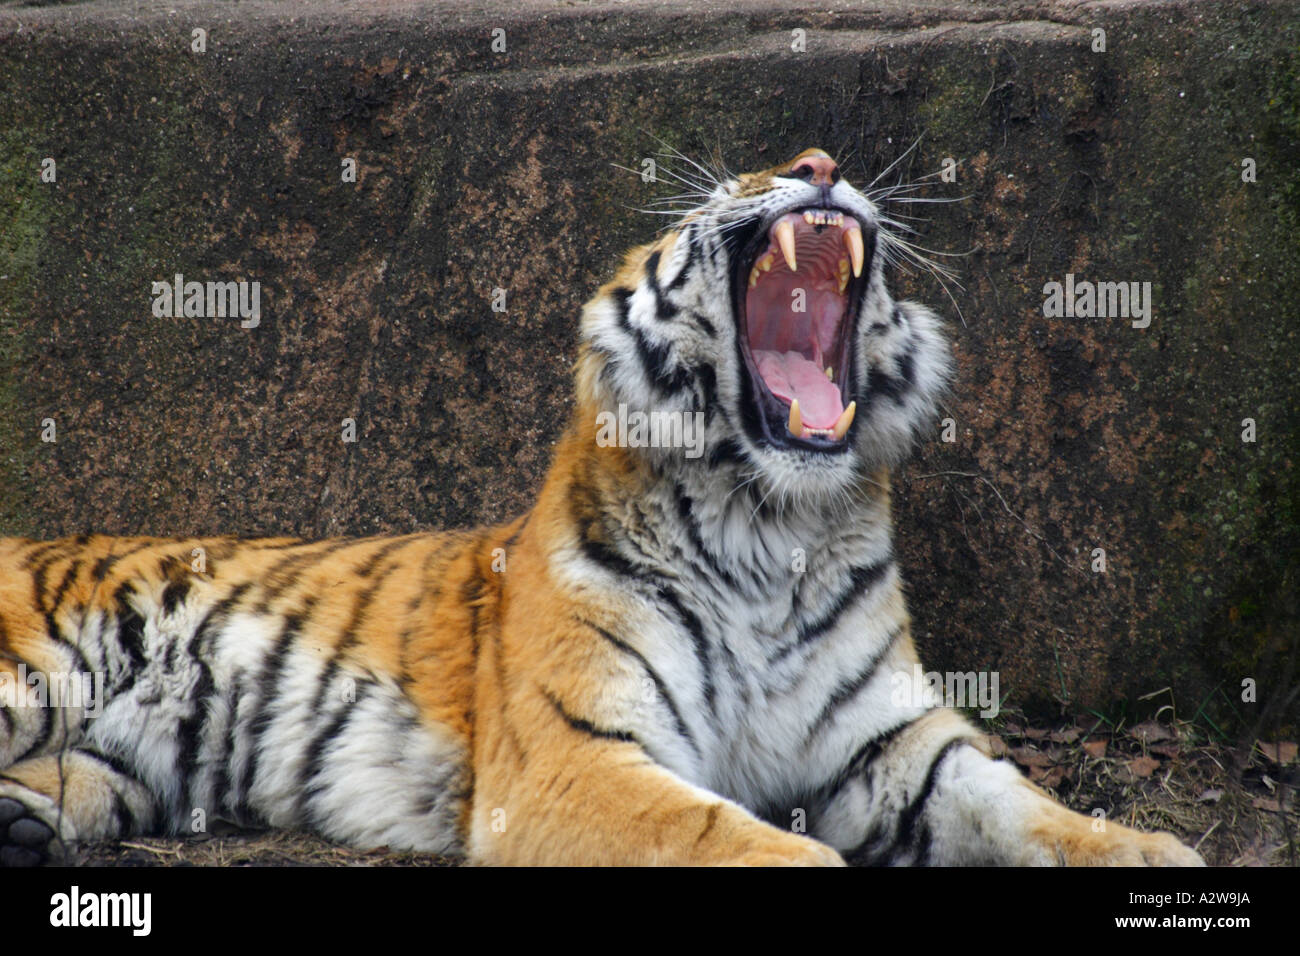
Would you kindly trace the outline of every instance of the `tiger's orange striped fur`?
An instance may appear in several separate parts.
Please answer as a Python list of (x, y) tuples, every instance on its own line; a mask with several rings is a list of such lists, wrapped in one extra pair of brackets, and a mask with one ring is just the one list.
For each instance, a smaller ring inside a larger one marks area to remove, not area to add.
[[(1200, 859), (1167, 834), (1145, 834), (1070, 813), (976, 746), (978, 735), (952, 711), (890, 701), (888, 676), (917, 662), (890, 537), (888, 469), (899, 461), (948, 379), (948, 354), (937, 324), (922, 307), (889, 299), (883, 280), (883, 226), (873, 206), (841, 178), (827, 155), (813, 149), (765, 173), (719, 180), (672, 232), (633, 252), (584, 312), (575, 409), (534, 509), (511, 523), (474, 532), (326, 541), (80, 537), (51, 542), (0, 541), (0, 671), (18, 695), (0, 708), (0, 862), (23, 865), (57, 857), (74, 843), (159, 831), (188, 832), (210, 818), (313, 830), (341, 843), (425, 850), (482, 863), (534, 864), (1138, 863), (1195, 864)], [(705, 415), (706, 454), (692, 461), (675, 449), (600, 445), (599, 420), (620, 402)], [(774, 397), (760, 366), (787, 374), (814, 414), (851, 416), (846, 432), (776, 433), (791, 404)], [(93, 674), (103, 679), (103, 699), (39, 706), (31, 675)], [(824, 325), (801, 333), (767, 290), (806, 280)], [(822, 335), (812, 357), (832, 359), (838, 397), (806, 377), (807, 337)], [(842, 282), (854, 227), (863, 234), (863, 274)], [(809, 263), (801, 273), (776, 259), (785, 240)], [(825, 236), (844, 242), (837, 283)], [(791, 552), (804, 553), (807, 569), (792, 569)]]

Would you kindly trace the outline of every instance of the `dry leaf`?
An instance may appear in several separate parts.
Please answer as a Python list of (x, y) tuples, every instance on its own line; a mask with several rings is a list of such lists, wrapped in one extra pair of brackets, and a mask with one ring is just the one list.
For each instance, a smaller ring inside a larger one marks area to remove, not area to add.
[(1060, 766), (1045, 768), (1035, 766), (1029, 768), (1028, 775), (1032, 781), (1046, 788), (1057, 788), (1065, 778), (1066, 774), (1065, 769)]
[(1153, 758), (1146, 756), (1139, 756), (1127, 762), (1127, 768), (1134, 777), (1141, 778), (1149, 777), (1153, 772), (1159, 768), (1160, 762)]
[(1087, 741), (1082, 744), (1083, 749), (1094, 759), (1101, 759), (1105, 757), (1108, 745), (1108, 741), (1104, 739)]
[(1051, 766), (1052, 762), (1049, 756), (1031, 747), (1024, 746), (1011, 749), (1010, 754), (1014, 761), (1024, 767), (1037, 767), (1041, 768)]
[(1046, 738), (1049, 732), (1044, 729), (1034, 728), (1025, 728), (1024, 735), (1030, 739), (1035, 740), (1040, 740)]
[(1130, 735), (1143, 742), (1149, 744), (1161, 741), (1177, 739), (1177, 735), (1167, 727), (1153, 720), (1148, 720), (1136, 725), (1129, 730)]
[(1283, 766), (1296, 761), (1298, 754), (1298, 743), (1285, 741), (1268, 743), (1258, 740), (1257, 745), (1259, 749), (1270, 762)]
[(1223, 795), (1224, 791), (1222, 789), (1212, 788), (1203, 791), (1197, 798), (1199, 802), (1217, 803)]
[(1175, 758), (1181, 755), (1181, 751), (1180, 746), (1176, 743), (1161, 743), (1152, 745), (1148, 748), (1152, 753), (1169, 758)]
[(1063, 731), (1054, 731), (1049, 736), (1053, 742), (1065, 744), (1072, 744), (1082, 735), (1082, 731), (1078, 728), (1069, 728)]
[(1252, 800), (1252, 806), (1257, 809), (1272, 812), (1280, 812), (1281, 808), (1279, 801), (1275, 799), (1270, 799), (1257, 797)]

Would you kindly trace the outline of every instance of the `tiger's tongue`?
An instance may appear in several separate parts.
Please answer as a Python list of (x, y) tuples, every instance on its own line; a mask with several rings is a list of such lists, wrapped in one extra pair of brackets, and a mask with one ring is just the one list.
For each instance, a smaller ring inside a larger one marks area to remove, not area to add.
[(758, 371), (773, 394), (788, 404), (793, 398), (798, 400), (804, 426), (816, 429), (830, 429), (835, 425), (844, 410), (839, 389), (826, 375), (824, 370), (798, 352), (790, 351), (783, 353), (767, 350), (757, 350), (754, 354)]

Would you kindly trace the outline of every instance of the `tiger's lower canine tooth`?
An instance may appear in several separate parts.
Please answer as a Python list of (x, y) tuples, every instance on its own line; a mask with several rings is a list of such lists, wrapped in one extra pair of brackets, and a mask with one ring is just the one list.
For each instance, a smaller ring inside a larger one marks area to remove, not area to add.
[(855, 416), (856, 408), (856, 401), (852, 401), (843, 411), (840, 417), (831, 430), (834, 439), (838, 441), (844, 437), (848, 430)]
[(791, 272), (797, 272), (795, 252), (794, 226), (788, 219), (784, 219), (777, 223), (774, 230), (776, 238), (786, 263)]
[(791, 435), (801, 438), (803, 437), (803, 427), (801, 415), (797, 398), (791, 400), (789, 419), (788, 422), (788, 429)]

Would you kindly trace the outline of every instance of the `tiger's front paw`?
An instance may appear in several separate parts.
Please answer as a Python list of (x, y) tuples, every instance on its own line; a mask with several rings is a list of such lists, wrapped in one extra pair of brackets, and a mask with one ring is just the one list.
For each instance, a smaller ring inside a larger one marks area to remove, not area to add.
[(1070, 866), (1173, 866), (1198, 867), (1207, 865), (1197, 852), (1187, 847), (1171, 834), (1164, 832), (1146, 833), (1108, 822), (1102, 830), (1093, 829), (1093, 819), (1064, 811), (1070, 818), (1052, 814), (1057, 818), (1035, 829), (1033, 836), (1047, 858), (1041, 862)]
[(1186, 846), (1172, 834), (1165, 832), (1144, 833), (1128, 830), (1125, 835), (1124, 846), (1121, 856), (1113, 865), (1200, 867), (1206, 866), (1205, 861), (1197, 852)]

